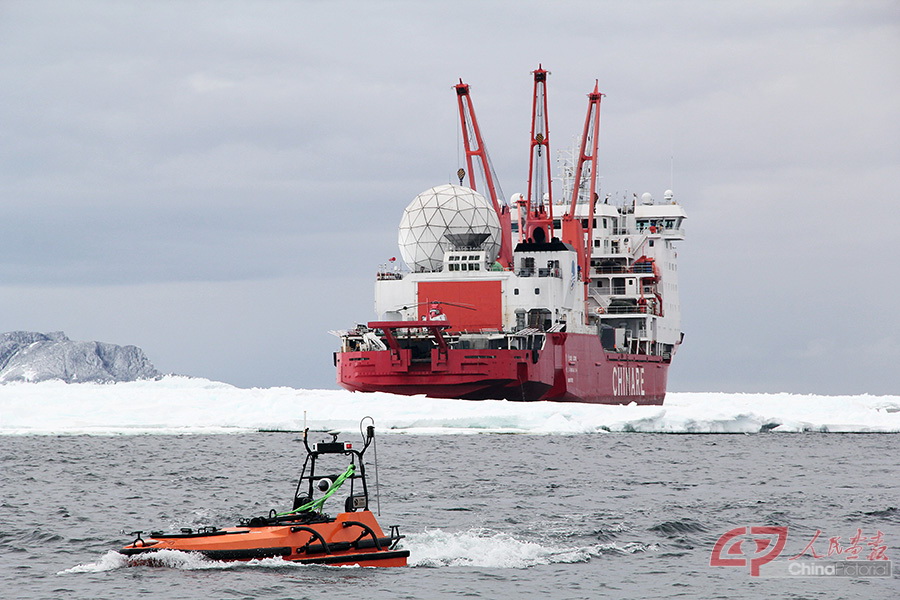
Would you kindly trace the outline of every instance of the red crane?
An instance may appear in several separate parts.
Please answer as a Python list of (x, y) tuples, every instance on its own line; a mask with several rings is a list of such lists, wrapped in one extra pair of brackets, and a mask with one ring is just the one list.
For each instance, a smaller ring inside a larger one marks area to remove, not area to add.
[[(552, 187), (550, 180), (549, 120), (547, 106), (546, 83), (548, 72), (539, 64), (538, 69), (532, 72), (534, 77), (529, 173), (527, 185), (527, 193), (524, 203), (525, 223), (519, 222), (520, 239), (524, 233), (524, 238), (538, 242), (549, 241), (553, 238)], [(546, 189), (547, 202), (543, 201)]]
[[(469, 178), (469, 186), (476, 191), (475, 172), (473, 166), (473, 157), (477, 159), (487, 193), (500, 222), (501, 234), (501, 240), (500, 249), (497, 260), (504, 268), (512, 268), (511, 220), (510, 209), (504, 197), (498, 198), (499, 183), (491, 165), (483, 139), (477, 121), (469, 92), (469, 86), (460, 79), (460, 83), (455, 86), (457, 96)], [(459, 173), (461, 184), (466, 173)]]
[[(568, 212), (562, 217), (563, 241), (570, 244), (579, 251), (579, 265), (581, 278), (584, 283), (584, 299), (587, 306), (588, 288), (590, 281), (590, 258), (592, 253), (594, 216), (595, 205), (598, 198), (597, 189), (599, 131), (600, 123), (600, 105), (603, 94), (599, 92), (596, 80), (595, 88), (588, 96), (589, 102), (582, 135), (571, 200)], [(589, 181), (588, 200), (588, 213), (585, 226), (575, 216), (576, 207), (581, 191), (581, 181)], [(588, 314), (585, 309), (585, 318), (587, 322)]]

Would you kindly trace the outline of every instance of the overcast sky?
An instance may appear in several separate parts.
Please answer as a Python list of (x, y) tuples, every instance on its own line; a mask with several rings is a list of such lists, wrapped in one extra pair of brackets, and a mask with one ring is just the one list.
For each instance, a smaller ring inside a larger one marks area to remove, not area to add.
[(450, 181), (460, 165), (456, 100), (452, 87), (460, 78), (471, 84), (475, 109), (506, 196), (526, 189), (532, 72), (540, 63), (549, 70), (550, 142), (557, 149), (570, 145), (581, 126), (595, 78), (603, 92), (600, 160), (603, 193), (661, 193), (670, 186), (689, 215), (679, 264), (685, 341), (670, 371), (670, 390), (900, 394), (900, 291), (897, 241), (900, 228), (900, 1), (436, 2), (57, 2), (0, 0), (0, 330), (64, 331), (73, 339), (138, 345), (159, 369), (249, 386), (335, 387), (330, 331), (373, 319), (373, 276), (379, 264), (396, 255), (397, 227), (404, 207), (423, 189)]

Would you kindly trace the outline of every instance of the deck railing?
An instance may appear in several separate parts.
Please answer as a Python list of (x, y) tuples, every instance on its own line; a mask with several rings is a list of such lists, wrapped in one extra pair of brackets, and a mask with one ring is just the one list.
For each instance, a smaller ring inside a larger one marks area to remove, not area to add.
[(515, 272), (516, 275), (520, 277), (552, 277), (561, 278), (562, 276), (560, 268), (556, 267), (554, 268), (524, 268)]
[(656, 314), (651, 306), (647, 305), (611, 305), (606, 307), (605, 312), (607, 314), (623, 315), (624, 314)]
[(641, 262), (630, 265), (612, 265), (591, 267), (595, 274), (630, 274), (634, 273), (643, 274), (652, 274), (653, 272), (652, 264), (647, 262)]

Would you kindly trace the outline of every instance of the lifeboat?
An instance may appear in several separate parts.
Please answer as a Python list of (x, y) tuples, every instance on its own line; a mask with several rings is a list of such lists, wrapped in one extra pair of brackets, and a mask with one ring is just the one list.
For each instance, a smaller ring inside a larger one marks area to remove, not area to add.
[[(291, 562), (343, 566), (406, 566), (409, 551), (396, 548), (402, 537), (397, 526), (392, 526), (386, 535), (369, 508), (369, 488), (367, 484), (363, 455), (374, 440), (374, 425), (369, 425), (364, 433), (362, 449), (355, 449), (352, 443), (337, 441), (338, 434), (332, 434), (332, 440), (308, 444), (308, 428), (304, 431), (303, 442), (307, 455), (294, 495), (293, 509), (279, 513), (273, 510), (267, 515), (241, 520), (237, 526), (221, 528), (213, 527), (185, 528), (176, 533), (150, 532), (146, 537), (142, 531), (133, 532), (135, 539), (118, 552), (137, 558), (139, 563), (154, 564), (154, 554), (162, 549), (196, 553), (217, 561), (243, 561), (277, 557)], [(342, 459), (350, 462), (343, 471), (335, 474), (323, 475), (319, 460), (328, 459), (332, 464)], [(334, 496), (344, 497), (343, 511), (332, 517), (324, 512), (324, 504)]]

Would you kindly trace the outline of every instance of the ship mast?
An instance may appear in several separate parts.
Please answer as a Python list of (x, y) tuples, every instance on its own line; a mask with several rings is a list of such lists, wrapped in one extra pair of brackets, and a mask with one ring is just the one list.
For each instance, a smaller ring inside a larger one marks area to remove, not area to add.
[[(455, 87), (457, 95), (461, 125), (469, 177), (469, 185), (471, 189), (476, 190), (473, 162), (473, 157), (478, 159), (479, 166), (489, 198), (500, 222), (501, 234), (500, 250), (497, 260), (503, 267), (508, 268), (512, 267), (511, 222), (510, 209), (504, 198), (498, 198), (499, 184), (490, 162), (484, 142), (477, 121), (469, 92), (469, 86), (461, 80)], [(460, 176), (460, 183), (465, 176), (464, 172)], [(504, 205), (500, 204), (501, 199)]]
[[(549, 73), (539, 64), (538, 70), (532, 71), (534, 78), (529, 172), (525, 204), (526, 220), (524, 234), (525, 238), (536, 241), (541, 238), (548, 242), (553, 238), (552, 189), (549, 178), (550, 171), (549, 120), (547, 107), (546, 80)], [(535, 238), (535, 232), (539, 229), (543, 231)], [(547, 202), (543, 202), (546, 188)]]
[[(569, 210), (562, 218), (563, 240), (573, 245), (579, 252), (579, 264), (581, 272), (581, 278), (584, 283), (585, 323), (589, 325), (589, 315), (587, 309), (590, 280), (590, 260), (593, 249), (593, 237), (595, 205), (598, 198), (597, 189), (599, 132), (600, 120), (600, 105), (603, 94), (598, 91), (598, 82), (595, 81), (595, 88), (588, 96), (589, 102), (581, 140), (578, 160), (574, 175), (574, 182)], [(582, 189), (578, 182), (589, 180), (588, 213), (585, 228), (576, 217), (576, 206)]]

